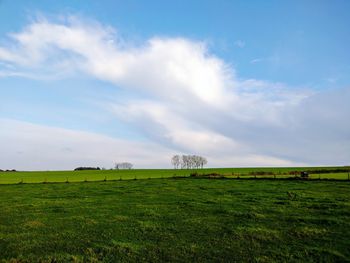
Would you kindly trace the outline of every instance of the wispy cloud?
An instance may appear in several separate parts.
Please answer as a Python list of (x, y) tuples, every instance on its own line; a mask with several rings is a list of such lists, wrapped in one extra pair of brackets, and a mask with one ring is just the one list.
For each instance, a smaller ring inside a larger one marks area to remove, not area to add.
[[(123, 139), (118, 139), (94, 133), (65, 129), (34, 124), (26, 122), (0, 118), (0, 145), (1, 143), (0, 154), (1, 158), (0, 165), (3, 169), (34, 170), (40, 169), (43, 170), (70, 170), (82, 165), (89, 166), (98, 166), (107, 168), (111, 168), (115, 162), (127, 160), (135, 165), (135, 168), (165, 168), (170, 166), (170, 157), (180, 152), (162, 146), (157, 143), (149, 142), (134, 141)], [(264, 165), (267, 163), (272, 163), (276, 165), (290, 165), (290, 162), (277, 159), (266, 156), (257, 155), (215, 156), (215, 153), (208, 156), (211, 166), (226, 166), (228, 162), (233, 165), (251, 165), (252, 162), (258, 165)], [(6, 129), (6, 127), (11, 127), (11, 129)]]
[(326, 81), (332, 84), (337, 82), (338, 80), (338, 78), (336, 77), (330, 77), (326, 78)]
[[(328, 102), (329, 95), (317, 94), (301, 89), (291, 88), (283, 84), (260, 80), (239, 78), (234, 68), (221, 59), (209, 52), (205, 43), (183, 38), (166, 38), (154, 37), (137, 46), (131, 45), (116, 35), (113, 29), (94, 23), (87, 23), (75, 18), (70, 18), (63, 22), (52, 22), (42, 19), (27, 26), (23, 31), (11, 35), (12, 41), (10, 45), (0, 47), (0, 61), (14, 67), (12, 74), (24, 73), (55, 76), (57, 71), (62, 72), (59, 77), (68, 77), (72, 74), (87, 74), (101, 80), (111, 82), (129, 94), (122, 101), (116, 98), (111, 102), (106, 103), (106, 107), (115, 114), (116, 118), (137, 129), (154, 144), (169, 150), (167, 154), (176, 151), (187, 153), (198, 153), (211, 157), (213, 165), (268, 165), (315, 164), (332, 164), (344, 162), (349, 159), (350, 145), (348, 138), (340, 135), (345, 131), (350, 133), (350, 125), (340, 122), (333, 121), (329, 127), (329, 112), (333, 118), (350, 112), (348, 105), (340, 106), (335, 100)], [(346, 89), (339, 99), (350, 98), (349, 93)], [(322, 104), (327, 101), (329, 107), (325, 113)], [(141, 99), (134, 96), (135, 91), (142, 95)], [(245, 43), (242, 41), (238, 44), (244, 47)], [(333, 157), (336, 149), (338, 158)], [(339, 94), (331, 94), (338, 98)], [(333, 145), (341, 145), (337, 149)]]
[[(0, 118), (0, 143), (2, 146), (0, 150), (0, 166), (5, 169), (33, 170), (40, 169), (46, 170), (55, 169), (59, 170), (64, 169), (72, 169), (75, 167), (83, 165), (90, 166), (97, 166), (109, 168), (113, 167), (114, 162), (127, 160), (134, 163), (136, 168), (145, 167), (155, 167), (155, 165), (162, 167), (167, 167), (169, 162), (168, 157), (175, 152), (152, 142), (143, 142), (118, 139), (89, 132), (77, 131), (59, 128)], [(7, 130), (6, 127), (12, 127)]]
[(261, 58), (257, 58), (253, 59), (249, 62), (252, 64), (256, 64), (263, 61), (263, 59)]

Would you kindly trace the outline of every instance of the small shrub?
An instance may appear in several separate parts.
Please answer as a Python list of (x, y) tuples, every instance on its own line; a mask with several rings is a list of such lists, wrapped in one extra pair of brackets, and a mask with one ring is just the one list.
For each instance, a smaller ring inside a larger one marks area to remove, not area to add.
[(98, 167), (78, 167), (73, 170), (75, 171), (90, 170), (102, 170)]
[(303, 171), (302, 173), (301, 171), (300, 177), (303, 178), (308, 178), (309, 176), (308, 172)]
[(190, 177), (198, 177), (200, 175), (196, 172), (192, 173), (191, 172)]

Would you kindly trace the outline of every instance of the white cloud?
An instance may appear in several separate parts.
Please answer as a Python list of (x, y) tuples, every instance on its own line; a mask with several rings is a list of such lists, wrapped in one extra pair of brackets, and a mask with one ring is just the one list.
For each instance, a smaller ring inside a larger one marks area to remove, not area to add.
[[(233, 68), (221, 59), (211, 54), (204, 43), (182, 38), (163, 38), (155, 37), (138, 46), (129, 44), (118, 37), (113, 29), (96, 24), (85, 23), (70, 17), (66, 22), (54, 23), (42, 19), (29, 25), (21, 33), (11, 34), (12, 45), (0, 47), (0, 61), (14, 67), (13, 72), (8, 66), (3, 76), (20, 74), (24, 77), (34, 75), (53, 76), (66, 77), (72, 74), (86, 74), (114, 84), (128, 93), (124, 102), (117, 98), (107, 108), (114, 112), (115, 116), (148, 137), (155, 145), (176, 151), (202, 154), (211, 158), (211, 165), (288, 165), (305, 163), (310, 164), (339, 164), (349, 159), (350, 140), (332, 136), (333, 132), (323, 133), (329, 128), (324, 115), (330, 113), (335, 117), (343, 112), (350, 113), (349, 107), (342, 107), (334, 100), (324, 109), (328, 97), (302, 89), (292, 89), (283, 84), (253, 79), (240, 79)], [(334, 132), (350, 132), (350, 127), (340, 120), (331, 122)], [(350, 98), (349, 94), (345, 92), (344, 98)], [(309, 136), (315, 132), (320, 136)], [(241, 41), (240, 46), (246, 45)]]
[(145, 101), (135, 101), (124, 106), (122, 105), (114, 105), (115, 114), (120, 118), (127, 122), (130, 122), (137, 126), (141, 129), (148, 133), (150, 137), (154, 136), (161, 141), (168, 144), (170, 147), (179, 149), (183, 152), (192, 152), (205, 154), (207, 156), (214, 152), (217, 155), (232, 154), (232, 152), (240, 150), (239, 144), (235, 142), (231, 139), (220, 134), (212, 131), (191, 120), (191, 118), (185, 118), (178, 114), (172, 109), (161, 104), (157, 104), (153, 102)]
[(338, 78), (336, 77), (331, 77), (324, 79), (329, 83), (333, 84), (337, 82), (338, 80)]
[(169, 162), (169, 157), (174, 152), (164, 147), (150, 142), (141, 142), (118, 139), (92, 133), (45, 126), (24, 122), (7, 119), (0, 119), (0, 157), (0, 168), (5, 169), (34, 170), (39, 169), (43, 170), (56, 169), (60, 170), (65, 169), (73, 169), (79, 166), (97, 166), (111, 168), (116, 161), (129, 161), (135, 164), (136, 168), (145, 167), (154, 167), (158, 165), (162, 167), (167, 167)]
[[(0, 157), (0, 168), (5, 169), (30, 170), (69, 170), (79, 166), (96, 166), (109, 168), (113, 166), (115, 162), (122, 161), (128, 161), (133, 163), (136, 168), (154, 168), (169, 167), (171, 156), (179, 152), (151, 142), (132, 141), (123, 139), (123, 140), (88, 132), (78, 131), (34, 124), (26, 122), (0, 118)], [(228, 157), (224, 159), (220, 156), (216, 156), (209, 153), (208, 157), (211, 166), (226, 166), (228, 160), (234, 165), (248, 165), (257, 164), (266, 165), (266, 163), (277, 165), (287, 165), (291, 162), (281, 160), (276, 158), (250, 155), (246, 156)], [(203, 142), (208, 143), (205, 137)]]
[(253, 59), (249, 62), (252, 64), (256, 64), (263, 61), (263, 59), (261, 58), (257, 58)]

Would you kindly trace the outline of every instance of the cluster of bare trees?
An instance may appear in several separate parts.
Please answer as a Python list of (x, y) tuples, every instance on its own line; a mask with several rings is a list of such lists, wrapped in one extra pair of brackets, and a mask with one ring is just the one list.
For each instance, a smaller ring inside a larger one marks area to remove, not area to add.
[(133, 166), (134, 165), (128, 162), (122, 162), (120, 163), (115, 163), (115, 169), (119, 170), (120, 169), (132, 169)]
[(182, 169), (187, 169), (202, 168), (207, 164), (207, 160), (205, 157), (194, 155), (181, 155), (183, 156), (178, 155), (174, 155), (171, 160), (171, 162), (175, 169), (181, 168)]

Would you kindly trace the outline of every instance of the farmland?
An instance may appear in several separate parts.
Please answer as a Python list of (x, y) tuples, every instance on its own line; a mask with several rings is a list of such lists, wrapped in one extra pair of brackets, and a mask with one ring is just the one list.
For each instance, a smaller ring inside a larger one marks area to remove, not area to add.
[[(148, 180), (123, 180), (101, 182), (53, 183), (0, 185), (0, 257), (3, 261), (24, 262), (98, 262), (131, 262), (150, 261), (154, 262), (175, 261), (185, 262), (192, 261), (200, 262), (209, 261), (256, 261), (260, 262), (289, 261), (329, 262), (350, 260), (350, 183), (346, 180), (338, 181), (316, 180), (234, 180), (220, 179), (172, 178), (174, 171), (169, 170), (168, 177), (163, 171), (158, 174), (151, 170), (138, 170), (137, 178), (159, 177)], [(35, 173), (26, 173), (26, 179), (42, 176), (66, 179), (67, 172)], [(90, 179), (100, 179), (120, 171), (101, 171), (101, 178), (98, 172), (92, 171)], [(135, 171), (122, 171), (123, 179), (134, 179)], [(84, 171), (82, 178), (91, 174)], [(17, 176), (17, 172), (10, 175)]]
[(244, 178), (255, 177), (254, 173), (260, 178), (285, 178), (293, 176), (293, 172), (308, 171), (313, 171), (317, 173), (310, 173), (310, 179), (331, 179), (348, 180), (349, 168), (347, 167), (295, 167), (291, 168), (285, 167), (280, 168), (222, 168), (192, 169), (143, 169), (121, 170), (80, 171), (46, 171), (24, 172), (0, 172), (0, 184), (34, 183), (65, 182), (82, 182), (87, 181), (120, 180), (141, 179), (158, 178), (165, 178), (183, 176), (189, 176), (194, 173), (203, 174), (217, 173), (228, 178)]

